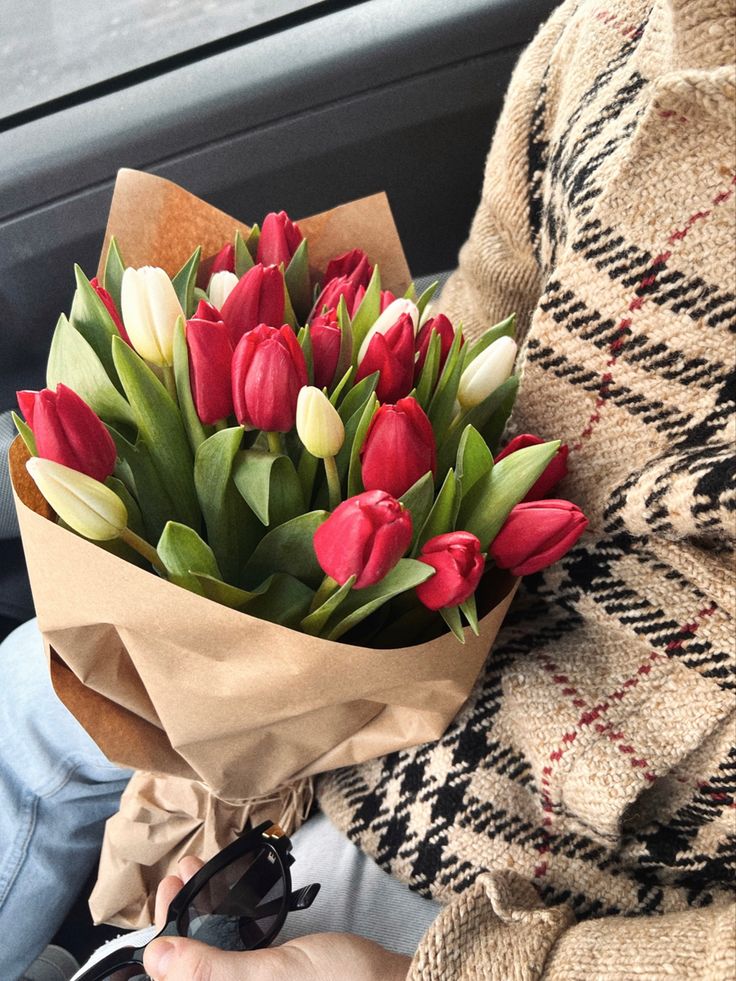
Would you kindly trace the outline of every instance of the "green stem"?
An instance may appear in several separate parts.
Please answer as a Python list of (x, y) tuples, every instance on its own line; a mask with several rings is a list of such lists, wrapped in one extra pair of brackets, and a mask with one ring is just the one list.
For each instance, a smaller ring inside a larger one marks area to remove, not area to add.
[(278, 432), (266, 432), (270, 452), (276, 455), (283, 455), (285, 451), (283, 437), (282, 433)]
[(223, 418), (224, 419), (217, 420), (214, 424), (214, 430), (217, 432), (222, 431), (227, 428), (227, 419)]
[(325, 457), (324, 463), (328, 486), (330, 510), (334, 510), (341, 502), (341, 491), (340, 480), (335, 457)]
[(162, 370), (164, 384), (174, 403), (178, 405), (178, 399), (173, 366), (163, 365)]
[(168, 578), (168, 572), (160, 559), (156, 549), (129, 528), (125, 528), (120, 534), (120, 539), (142, 555), (163, 577)]

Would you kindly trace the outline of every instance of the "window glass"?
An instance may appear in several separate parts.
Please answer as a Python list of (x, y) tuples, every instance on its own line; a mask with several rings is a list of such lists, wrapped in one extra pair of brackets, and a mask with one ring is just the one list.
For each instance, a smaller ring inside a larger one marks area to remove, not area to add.
[(304, 8), (317, 6), (325, 0), (0, 0), (0, 118), (33, 108), (86, 87), (259, 25)]

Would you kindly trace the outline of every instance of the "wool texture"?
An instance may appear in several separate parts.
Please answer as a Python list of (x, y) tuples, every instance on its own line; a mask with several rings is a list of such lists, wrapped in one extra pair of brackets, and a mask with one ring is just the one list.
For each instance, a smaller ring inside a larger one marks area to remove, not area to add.
[(411, 981), (469, 981), (473, 979), (734, 978), (736, 961), (734, 887), (736, 864), (734, 581), (734, 393), (736, 137), (735, 0), (569, 0), (557, 9), (517, 65), (488, 158), (481, 201), (458, 265), (437, 306), (473, 335), (517, 311), (522, 383), (509, 434), (528, 432), (568, 443), (570, 473), (556, 493), (580, 505), (590, 520), (589, 531), (560, 563), (527, 579), (468, 702), (442, 740), (322, 777), (317, 791), (322, 808), (354, 842), (410, 887), (447, 904), (413, 958)]

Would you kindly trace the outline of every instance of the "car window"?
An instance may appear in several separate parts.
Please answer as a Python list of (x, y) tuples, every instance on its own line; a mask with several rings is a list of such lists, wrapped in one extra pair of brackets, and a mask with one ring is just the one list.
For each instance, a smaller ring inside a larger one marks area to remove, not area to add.
[(184, 53), (200, 46), (225, 39), (307, 7), (319, 6), (324, 0), (127, 0), (123, 3), (94, 0), (34, 0), (25, 4), (14, 0), (0, 0), (0, 22), (3, 26), (0, 41), (0, 120), (91, 86)]

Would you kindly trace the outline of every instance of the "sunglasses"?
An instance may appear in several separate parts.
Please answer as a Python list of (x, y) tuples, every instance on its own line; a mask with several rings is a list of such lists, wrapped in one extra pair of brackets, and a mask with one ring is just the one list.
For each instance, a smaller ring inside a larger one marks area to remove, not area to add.
[[(267, 821), (247, 833), (214, 857), (186, 883), (169, 906), (165, 925), (154, 939), (170, 936), (188, 937), (217, 948), (233, 951), (248, 951), (268, 946), (281, 930), (288, 912), (310, 908), (321, 886), (316, 882), (293, 892), (289, 867), (295, 862), (291, 852), (291, 842), (279, 826)], [(122, 947), (100, 960), (79, 977), (77, 981), (147, 981), (148, 977), (142, 967), (146, 944), (141, 947)]]

